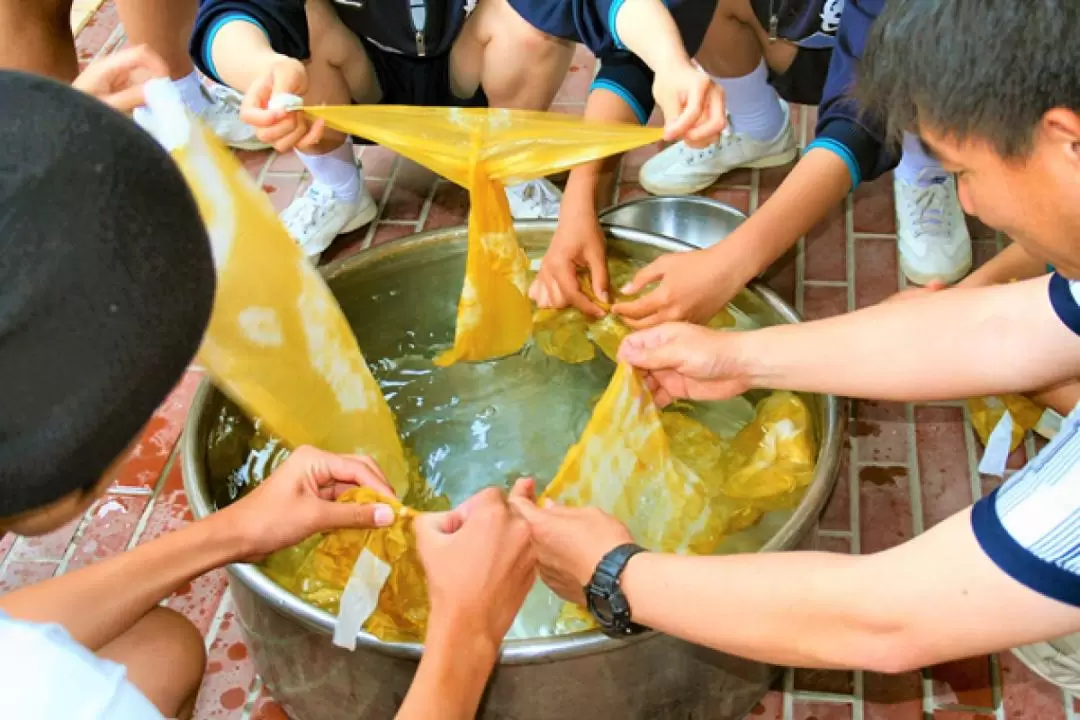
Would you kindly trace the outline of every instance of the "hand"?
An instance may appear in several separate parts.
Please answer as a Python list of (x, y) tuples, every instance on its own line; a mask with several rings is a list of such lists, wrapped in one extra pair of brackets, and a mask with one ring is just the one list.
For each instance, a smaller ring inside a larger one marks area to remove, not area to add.
[(322, 138), (324, 123), (320, 120), (311, 123), (303, 112), (267, 108), (273, 95), (284, 93), (301, 96), (307, 93), (308, 81), (306, 69), (302, 63), (294, 59), (281, 56), (268, 70), (253, 83), (244, 96), (240, 109), (240, 119), (255, 128), (257, 137), (263, 142), (272, 145), (277, 152), (284, 153), (294, 149), (305, 150), (313, 148)]
[(529, 289), (529, 296), (540, 308), (561, 308), (572, 305), (590, 317), (602, 318), (607, 314), (582, 292), (577, 276), (578, 268), (586, 268), (590, 274), (592, 286), (598, 297), (606, 302), (608, 298), (608, 276), (605, 253), (605, 238), (594, 213), (577, 214), (566, 208), (564, 199), (564, 207), (554, 235), (542, 261), (540, 271)]
[(541, 579), (557, 594), (565, 600), (581, 605), (585, 603), (584, 591), (603, 556), (620, 545), (633, 541), (629, 531), (615, 518), (596, 508), (568, 508), (547, 500), (543, 508), (536, 507), (534, 486), (531, 480), (519, 480), (510, 496), (510, 504), (529, 524)]
[(711, 249), (669, 254), (659, 258), (638, 272), (633, 279), (621, 292), (628, 295), (636, 294), (651, 283), (659, 281), (659, 285), (642, 297), (632, 301), (616, 303), (611, 310), (633, 328), (640, 329), (671, 321), (682, 321), (704, 324), (719, 312), (745, 285), (749, 279), (739, 274), (739, 268), (744, 266), (721, 244)]
[(351, 487), (366, 486), (389, 498), (396, 497), (377, 464), (368, 457), (337, 455), (306, 446), (296, 449), (275, 472), (247, 496), (214, 515), (239, 533), (244, 540), (244, 556), (249, 561), (257, 561), (274, 551), (293, 545), (316, 533), (342, 528), (368, 528), (389, 526), (394, 521), (394, 510), (387, 504), (334, 503), (340, 494)]
[(704, 147), (713, 143), (717, 140), (726, 124), (725, 106), (723, 90), (703, 71), (691, 62), (680, 62), (668, 68), (661, 68), (656, 72), (653, 87), (654, 97), (665, 118), (665, 141), (683, 140), (692, 147)]
[(535, 579), (535, 562), (531, 548), (529, 528), (525, 521), (511, 512), (500, 489), (490, 488), (479, 493), (450, 512), (420, 515), (416, 524), (418, 549), (425, 569), (432, 608), (428, 634), (444, 632), (466, 639), (481, 638), (496, 650), (509, 629)]
[(946, 288), (947, 286), (943, 281), (935, 280), (922, 287), (911, 287), (898, 292), (882, 301), (884, 303), (909, 300), (928, 295)]
[(94, 97), (122, 112), (128, 113), (145, 103), (143, 86), (147, 80), (160, 77), (169, 77), (168, 69), (162, 59), (143, 45), (125, 49), (91, 63), (72, 83), (74, 88)]
[(712, 330), (698, 325), (682, 323), (670, 323), (632, 334), (623, 340), (619, 350), (619, 359), (647, 371), (646, 382), (656, 402), (661, 406), (669, 404), (673, 399), (682, 398), (700, 401), (726, 399), (742, 394), (751, 387), (750, 374), (742, 360), (732, 350), (742, 334)]

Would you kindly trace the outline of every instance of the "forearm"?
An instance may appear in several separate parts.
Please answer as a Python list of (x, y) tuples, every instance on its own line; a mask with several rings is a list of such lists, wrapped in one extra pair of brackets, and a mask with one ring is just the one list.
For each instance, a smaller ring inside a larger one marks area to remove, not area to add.
[(879, 304), (846, 315), (798, 325), (777, 326), (725, 338), (735, 344), (734, 355), (749, 368), (751, 384), (758, 387), (838, 394), (843, 396), (916, 402), (1026, 391), (1044, 387), (1080, 375), (1080, 340), (1058, 318), (1048, 300), (1047, 278), (985, 288), (953, 289), (898, 303)]
[(1024, 280), (1040, 276), (1048, 273), (1046, 263), (1033, 256), (1017, 243), (1012, 243), (997, 255), (958, 284), (958, 287), (981, 287), (1006, 283), (1015, 280)]
[(489, 641), (467, 631), (465, 625), (430, 623), (422, 658), (407, 695), (397, 715), (397, 720), (470, 720), (475, 717), (484, 688), (496, 662), (499, 643)]
[(851, 188), (850, 175), (843, 160), (830, 151), (818, 148), (810, 150), (795, 166), (784, 181), (765, 203), (742, 224), (733, 236), (708, 251), (712, 256), (721, 256), (727, 263), (735, 252), (740, 258), (739, 266), (746, 282), (757, 276), (795, 245), (798, 240), (826, 217), (830, 211), (843, 201)]
[[(621, 156), (617, 155), (575, 167), (570, 172), (564, 193), (563, 210), (595, 217), (599, 209), (610, 205), (613, 193), (615, 173)], [(634, 112), (624, 100), (614, 93), (604, 89), (595, 89), (588, 95), (583, 118), (590, 121), (612, 123), (638, 124)]]
[(257, 26), (245, 21), (232, 21), (222, 26), (213, 37), (213, 44), (210, 49), (215, 71), (226, 84), (242, 93), (246, 91), (255, 80), (267, 72), (272, 65), (283, 57), (273, 50), (264, 32)]
[(614, 29), (625, 47), (640, 58), (655, 72), (661, 72), (663, 68), (689, 63), (690, 59), (677, 26), (670, 12), (661, 0), (625, 0), (616, 17)]
[(177, 588), (209, 570), (237, 560), (245, 551), (242, 540), (223, 512), (97, 564), (0, 596), (0, 608), (13, 617), (35, 622), (60, 624), (80, 643), (94, 651), (115, 638)]

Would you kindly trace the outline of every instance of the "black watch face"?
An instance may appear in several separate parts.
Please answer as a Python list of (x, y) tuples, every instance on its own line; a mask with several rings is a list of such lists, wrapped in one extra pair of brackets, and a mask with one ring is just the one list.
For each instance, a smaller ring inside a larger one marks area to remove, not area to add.
[(593, 594), (591, 598), (591, 609), (594, 615), (601, 624), (606, 625), (610, 625), (614, 620), (614, 612), (609, 597), (605, 595)]

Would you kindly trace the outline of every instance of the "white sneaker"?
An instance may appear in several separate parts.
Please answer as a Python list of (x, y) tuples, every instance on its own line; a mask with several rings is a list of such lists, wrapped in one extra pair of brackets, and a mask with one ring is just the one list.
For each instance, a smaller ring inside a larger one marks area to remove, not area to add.
[(328, 187), (313, 184), (281, 213), (280, 218), (290, 235), (313, 262), (331, 245), (338, 235), (354, 231), (374, 221), (378, 211), (377, 205), (365, 185), (361, 182), (361, 190), (355, 202), (339, 199)]
[(197, 115), (215, 135), (230, 147), (236, 149), (254, 151), (266, 149), (271, 147), (257, 138), (254, 128), (240, 120), (239, 112), (241, 96), (229, 87), (215, 85), (206, 90), (211, 104)]
[(738, 168), (765, 168), (785, 165), (795, 159), (797, 151), (788, 103), (780, 100), (784, 116), (784, 127), (774, 139), (763, 142), (741, 133), (734, 132), (729, 124), (717, 142), (705, 148), (693, 149), (681, 142), (674, 144), (647, 161), (641, 168), (639, 182), (645, 190), (654, 195), (682, 195), (695, 193), (712, 185), (721, 176)]
[(897, 236), (901, 269), (912, 284), (924, 285), (934, 280), (950, 284), (959, 280), (970, 272), (972, 264), (971, 240), (957, 194), (953, 175), (942, 176), (940, 170), (929, 168), (924, 170), (916, 185), (894, 178), (894, 193), (897, 217)]
[(542, 178), (505, 188), (510, 207), (512, 217), (517, 220), (558, 218), (560, 209), (562, 193), (548, 180)]

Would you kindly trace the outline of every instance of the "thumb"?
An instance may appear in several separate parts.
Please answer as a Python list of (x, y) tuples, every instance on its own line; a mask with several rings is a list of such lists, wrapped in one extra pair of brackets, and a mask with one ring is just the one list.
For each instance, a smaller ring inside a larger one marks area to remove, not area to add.
[(373, 503), (363, 504), (320, 501), (322, 504), (320, 522), (324, 530), (353, 528), (360, 529), (384, 528), (392, 525), (396, 518), (396, 513), (391, 506), (380, 503)]
[(666, 324), (631, 334), (624, 339), (619, 348), (618, 359), (638, 368), (652, 371), (678, 368), (682, 363), (686, 353), (679, 347), (677, 325)]
[(664, 275), (664, 269), (663, 258), (652, 262), (644, 268), (637, 272), (632, 280), (621, 288), (619, 291), (626, 295), (632, 295), (640, 292), (642, 288), (651, 283), (662, 279)]
[(594, 291), (599, 299), (606, 303), (610, 303), (608, 288), (608, 274), (606, 261), (602, 247), (600, 250), (590, 253), (586, 259), (589, 266), (591, 284)]
[(432, 532), (439, 535), (449, 535), (457, 532), (465, 525), (465, 518), (463, 514), (457, 510), (451, 510), (443, 512), (424, 513), (419, 516), (418, 522), (421, 523), (425, 530)]
[(535, 503), (535, 481), (531, 478), (519, 478), (515, 483), (509, 495), (510, 500), (516, 497), (523, 498), (531, 502)]

